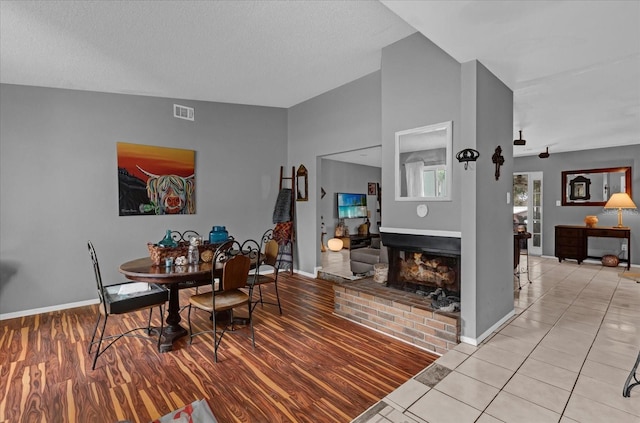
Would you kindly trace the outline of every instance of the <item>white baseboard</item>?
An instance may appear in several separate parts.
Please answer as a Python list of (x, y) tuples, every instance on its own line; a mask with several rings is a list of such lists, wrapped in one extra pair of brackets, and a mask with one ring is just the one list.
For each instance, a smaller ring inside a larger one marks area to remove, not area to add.
[(512, 317), (514, 316), (516, 310), (513, 310), (508, 313), (490, 328), (482, 334), (476, 338), (467, 337), (460, 335), (460, 341), (471, 345), (475, 346), (479, 345), (482, 341), (492, 334), (498, 328)]
[[(587, 258), (582, 262), (593, 264), (602, 264), (600, 260)], [(557, 260), (557, 257), (553, 256), (543, 255), (539, 256), (542, 258), (553, 259)], [(630, 267), (633, 268), (640, 268), (640, 264), (638, 264), (630, 263)], [(620, 263), (619, 262), (618, 267), (622, 267), (626, 268), (626, 262), (624, 263)], [(571, 260), (570, 262), (576, 263), (578, 262), (573, 259), (564, 259), (567, 260)]]
[(295, 269), (294, 268), (294, 273), (295, 273), (315, 279), (317, 277), (317, 273), (311, 273)]
[(71, 308), (82, 307), (84, 306), (98, 304), (100, 299), (96, 299), (88, 300), (77, 302), (45, 307), (9, 313), (0, 314), (0, 320), (4, 320), (39, 314), (63, 310)]

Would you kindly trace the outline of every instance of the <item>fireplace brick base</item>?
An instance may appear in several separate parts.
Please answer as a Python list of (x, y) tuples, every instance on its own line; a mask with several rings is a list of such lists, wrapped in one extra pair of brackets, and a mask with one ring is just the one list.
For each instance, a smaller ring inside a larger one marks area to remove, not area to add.
[(409, 343), (428, 350), (443, 354), (452, 349), (459, 343), (460, 329), (460, 320), (459, 313), (452, 313), (433, 311), (428, 305), (429, 300), (416, 294), (409, 293), (386, 287), (369, 279), (364, 279), (342, 284), (334, 284), (334, 310), (335, 314), (403, 340)]

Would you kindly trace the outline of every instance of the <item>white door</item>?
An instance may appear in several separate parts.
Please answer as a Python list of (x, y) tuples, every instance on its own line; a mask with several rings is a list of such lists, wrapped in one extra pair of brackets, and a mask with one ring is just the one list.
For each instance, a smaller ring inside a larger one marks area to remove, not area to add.
[(542, 232), (543, 212), (542, 208), (543, 194), (542, 184), (543, 176), (542, 172), (524, 172), (522, 173), (514, 173), (513, 186), (513, 208), (514, 230), (523, 229), (527, 232), (531, 233), (531, 238), (528, 239), (527, 246), (529, 254), (534, 255), (542, 255)]

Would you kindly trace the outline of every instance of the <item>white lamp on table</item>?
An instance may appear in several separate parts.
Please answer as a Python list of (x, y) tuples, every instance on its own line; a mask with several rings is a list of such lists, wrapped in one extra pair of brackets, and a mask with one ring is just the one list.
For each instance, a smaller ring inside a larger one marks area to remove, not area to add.
[(627, 193), (614, 193), (604, 206), (605, 209), (618, 209), (618, 223), (616, 227), (620, 228), (624, 227), (622, 223), (622, 209), (637, 209), (636, 205)]

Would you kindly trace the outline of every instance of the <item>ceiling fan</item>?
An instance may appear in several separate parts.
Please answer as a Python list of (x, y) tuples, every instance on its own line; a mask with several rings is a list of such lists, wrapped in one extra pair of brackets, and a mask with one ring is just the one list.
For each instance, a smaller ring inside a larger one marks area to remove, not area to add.
[(512, 144), (518, 146), (522, 146), (526, 145), (526, 140), (524, 139), (522, 139), (522, 130), (519, 130), (519, 139), (515, 139)]

